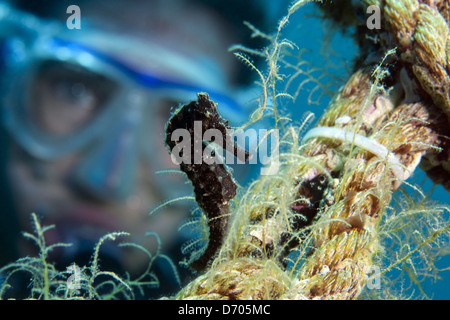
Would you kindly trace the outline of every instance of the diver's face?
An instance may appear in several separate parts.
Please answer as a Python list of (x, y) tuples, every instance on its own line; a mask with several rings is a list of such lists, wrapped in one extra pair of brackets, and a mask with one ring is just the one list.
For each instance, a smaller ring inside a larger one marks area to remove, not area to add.
[[(102, 138), (75, 152), (47, 161), (30, 155), (17, 144), (11, 144), (8, 174), (22, 228), (28, 229), (30, 224), (30, 213), (35, 212), (43, 219), (42, 224), (55, 224), (56, 228), (46, 233), (48, 243), (66, 242), (73, 244), (70, 248), (59, 251), (56, 258), (67, 261), (89, 257), (95, 244), (103, 234), (114, 231), (126, 231), (132, 235), (128, 240), (141, 244), (151, 251), (155, 251), (156, 243), (154, 237), (145, 237), (145, 232), (154, 231), (159, 235), (166, 248), (173, 244), (178, 226), (188, 212), (187, 208), (170, 207), (150, 217), (149, 212), (155, 205), (169, 198), (170, 194), (163, 189), (168, 187), (164, 180), (175, 178), (155, 172), (173, 167), (163, 141), (164, 124), (168, 117), (171, 105), (167, 100), (143, 102), (145, 109), (139, 114), (141, 122), (136, 123), (130, 139), (136, 142), (128, 147), (119, 143), (129, 132), (121, 126), (122, 117), (118, 116), (113, 127), (107, 127)], [(55, 136), (76, 136), (84, 125), (97, 121), (103, 107), (104, 89), (81, 72), (77, 73), (73, 70), (68, 74), (63, 66), (53, 66), (40, 74), (38, 83), (34, 86), (32, 103), (30, 109), (34, 124), (42, 131)], [(140, 268), (146, 257), (130, 250), (121, 252), (110, 251), (106, 248), (104, 253), (117, 260), (130, 272)], [(120, 165), (134, 156), (138, 156), (132, 167)], [(24, 242), (21, 248), (27, 251), (29, 243)], [(105, 172), (97, 181), (95, 177), (100, 172)], [(124, 189), (123, 185), (129, 183)]]
[[(46, 232), (48, 243), (65, 242), (73, 245), (60, 251), (54, 258), (69, 263), (81, 256), (91, 255), (94, 246), (101, 236), (113, 231), (125, 231), (131, 234), (127, 241), (135, 242), (154, 252), (157, 244), (154, 237), (145, 236), (146, 232), (153, 231), (160, 236), (163, 247), (169, 248), (177, 237), (178, 226), (189, 214), (190, 206), (179, 207), (175, 206), (167, 207), (149, 217), (149, 211), (163, 201), (174, 197), (167, 192), (184, 186), (184, 178), (176, 179), (171, 186), (166, 180), (175, 179), (173, 175), (155, 173), (159, 170), (175, 168), (163, 143), (165, 122), (169, 119), (170, 107), (177, 106), (177, 102), (160, 99), (146, 101), (144, 110), (139, 109), (139, 130), (126, 131), (122, 125), (123, 118), (119, 117), (117, 122), (107, 130), (109, 134), (103, 135), (91, 144), (74, 152), (48, 160), (34, 157), (15, 143), (11, 144), (8, 173), (18, 215), (23, 229), (28, 230), (30, 226), (30, 212), (36, 212), (42, 219), (42, 224), (55, 224), (56, 228)], [(46, 133), (61, 136), (74, 136), (85, 126), (96, 120), (114, 87), (108, 87), (103, 80), (96, 80), (80, 70), (68, 70), (65, 66), (43, 69), (31, 93), (33, 122)], [(131, 273), (141, 270), (149, 257), (130, 249), (124, 250), (118, 255), (117, 250), (110, 250), (109, 254)], [(184, 41), (177, 41), (177, 34), (168, 29), (165, 37), (172, 43), (186, 43), (185, 34), (180, 35)], [(123, 145), (120, 141), (127, 141), (127, 134), (131, 134), (132, 140), (138, 142), (132, 146)], [(27, 254), (31, 244), (24, 240), (21, 244), (22, 254)], [(227, 54), (224, 70), (232, 70), (228, 55), (224, 49), (223, 54)], [(124, 165), (132, 155), (137, 155), (132, 167)], [(205, 26), (200, 29), (207, 34), (218, 28)], [(83, 8), (83, 19), (88, 18), (88, 8)], [(207, 35), (219, 41), (220, 35)], [(134, 8), (137, 13), (151, 12)], [(126, 25), (121, 28), (122, 34), (128, 29)], [(197, 43), (202, 37), (197, 33)], [(133, 108), (132, 102), (125, 107)], [(223, 64), (221, 58), (213, 57)], [(101, 183), (93, 186), (99, 179)], [(106, 247), (103, 254), (109, 251)]]

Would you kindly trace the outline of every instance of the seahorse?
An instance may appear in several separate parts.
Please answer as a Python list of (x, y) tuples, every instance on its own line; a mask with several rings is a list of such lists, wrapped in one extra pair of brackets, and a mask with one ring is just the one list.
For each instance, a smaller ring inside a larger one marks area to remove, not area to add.
[[(165, 143), (171, 152), (181, 142), (178, 137), (173, 137), (174, 130), (183, 129), (188, 131), (190, 135), (191, 151), (190, 155), (182, 154), (183, 159), (191, 159), (180, 163), (180, 168), (187, 176), (193, 185), (196, 201), (201, 209), (208, 218), (209, 240), (207, 247), (198, 259), (192, 262), (190, 266), (197, 271), (203, 270), (208, 264), (221, 246), (228, 227), (230, 200), (236, 196), (237, 186), (230, 171), (225, 164), (215, 161), (211, 161), (211, 155), (214, 156), (214, 152), (210, 153), (204, 152), (208, 145), (202, 138), (207, 129), (216, 129), (220, 131), (223, 141), (210, 141), (225, 147), (230, 152), (243, 161), (247, 161), (251, 157), (248, 152), (240, 148), (234, 143), (229, 131), (231, 129), (228, 121), (222, 118), (218, 111), (216, 103), (210, 99), (208, 93), (198, 93), (198, 100), (182, 106), (173, 113), (166, 125), (166, 131)], [(194, 128), (198, 130), (198, 122), (201, 122), (201, 132), (194, 132)], [(201, 159), (201, 161), (191, 161), (194, 159)], [(201, 148), (195, 148), (201, 144)]]

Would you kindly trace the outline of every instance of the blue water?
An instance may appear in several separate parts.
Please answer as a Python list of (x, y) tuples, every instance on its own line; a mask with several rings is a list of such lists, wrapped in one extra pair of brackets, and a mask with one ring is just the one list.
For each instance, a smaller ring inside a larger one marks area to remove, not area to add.
[[(350, 36), (345, 36), (325, 24), (315, 16), (318, 12), (313, 5), (309, 4), (292, 16), (290, 22), (283, 32), (282, 37), (286, 37), (296, 44), (295, 54), (305, 50), (301, 58), (309, 64), (304, 68), (310, 70), (314, 76), (319, 77), (325, 70), (331, 73), (320, 80), (323, 84), (329, 84), (329, 92), (336, 92), (349, 76), (353, 58), (357, 49)], [(332, 97), (330, 93), (325, 95), (323, 90), (314, 91), (315, 83), (308, 83), (302, 89), (294, 103), (288, 99), (280, 101), (280, 107), (283, 113), (288, 113), (293, 121), (298, 124), (303, 119), (305, 112), (312, 111), (316, 116), (316, 120), (320, 117)], [(435, 299), (450, 299), (450, 271), (444, 271), (439, 275), (443, 278), (436, 282), (429, 280), (423, 282), (422, 287), (428, 297)], [(266, 7), (268, 17), (273, 25), (262, 31), (273, 33), (276, 28), (276, 21), (282, 17), (287, 11), (287, 7), (291, 0), (254, 0)], [(443, 188), (438, 186), (434, 191), (431, 198), (442, 203), (449, 203), (448, 193)], [(433, 184), (425, 178), (425, 174), (418, 169), (412, 180), (418, 183), (425, 180), (424, 190), (429, 190)], [(450, 267), (450, 255), (436, 262), (437, 267), (443, 269)], [(323, 37), (334, 34), (328, 46), (324, 46)], [(306, 78), (302, 77), (289, 88), (294, 91), (297, 85)], [(46, 3), (50, 6), (52, 1), (42, 1)], [(36, 4), (37, 9), (41, 8), (40, 4)], [(293, 70), (281, 70), (288, 73)], [(264, 66), (260, 66), (260, 70), (264, 70)], [(250, 21), (258, 27), (257, 23)], [(315, 103), (310, 104), (309, 99)], [(5, 147), (0, 152), (5, 152)], [(295, 62), (295, 59), (289, 60)], [(0, 285), (2, 278), (0, 276)]]

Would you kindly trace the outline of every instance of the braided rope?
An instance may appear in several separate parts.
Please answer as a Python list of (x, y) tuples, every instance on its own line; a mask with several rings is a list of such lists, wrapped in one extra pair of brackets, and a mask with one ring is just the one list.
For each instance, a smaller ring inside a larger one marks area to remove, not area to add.
[[(450, 5), (448, 1), (436, 0), (363, 0), (368, 5), (376, 5), (382, 8), (385, 24), (379, 32), (384, 51), (396, 46), (402, 70), (408, 70), (395, 79), (403, 88), (405, 99), (397, 102), (395, 95), (371, 94), (371, 68), (364, 67), (356, 71), (340, 91), (317, 125), (324, 127), (338, 127), (355, 133), (354, 137), (362, 137), (355, 145), (361, 150), (351, 157), (342, 156), (348, 153), (348, 145), (320, 134), (309, 138), (296, 161), (288, 161), (277, 176), (260, 178), (240, 201), (233, 212), (235, 218), (222, 249), (207, 272), (201, 275), (182, 290), (176, 298), (183, 299), (356, 299), (364, 287), (376, 252), (380, 250), (377, 231), (380, 217), (393, 192), (402, 182), (391, 169), (391, 162), (373, 156), (373, 149), (390, 149), (406, 172), (413, 172), (425, 155), (428, 174), (432, 177), (450, 176), (445, 167), (450, 161), (449, 142), (441, 136), (449, 131), (443, 123), (450, 123), (449, 30)], [(270, 251), (279, 244), (282, 231), (292, 227), (280, 212), (293, 213), (288, 208), (300, 186), (294, 180), (307, 181), (322, 171), (332, 172), (345, 171), (350, 174), (340, 176), (333, 204), (325, 208), (323, 214), (330, 222), (316, 225), (313, 232), (314, 249), (295, 276), (290, 276)], [(414, 79), (424, 90), (413, 99), (406, 96), (411, 95)], [(278, 204), (278, 212), (266, 217), (273, 209), (274, 204)], [(447, 119), (440, 117), (433, 104), (446, 115)], [(435, 152), (436, 147), (444, 148), (444, 154)], [(365, 135), (374, 139), (369, 146)], [(343, 123), (338, 120), (343, 117), (350, 120)], [(300, 159), (314, 159), (314, 165), (309, 162)]]
[[(397, 47), (401, 63), (410, 70), (421, 87), (432, 100), (436, 106), (440, 108), (446, 116), (450, 127), (450, 31), (449, 27), (450, 17), (450, 3), (446, 0), (364, 0), (368, 4), (374, 4), (383, 8), (384, 18), (391, 36), (389, 40), (393, 43), (386, 43), (386, 46)], [(423, 160), (421, 166), (435, 183), (441, 184), (450, 192), (450, 143), (447, 138), (443, 138), (439, 145), (444, 151), (439, 153), (433, 151), (428, 153)], [(449, 136), (448, 130), (443, 127), (442, 136)]]

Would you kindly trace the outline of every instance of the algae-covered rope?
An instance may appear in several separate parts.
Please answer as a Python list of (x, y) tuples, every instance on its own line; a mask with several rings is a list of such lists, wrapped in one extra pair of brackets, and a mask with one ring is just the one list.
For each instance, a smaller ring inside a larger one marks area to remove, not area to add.
[[(382, 11), (382, 29), (373, 31), (377, 36), (372, 49), (378, 52), (380, 60), (385, 52), (396, 47), (395, 59), (390, 55), (387, 60), (388, 79), (383, 78), (382, 68), (367, 57), (362, 57), (361, 64), (333, 100), (305, 144), (300, 147), (294, 133), (289, 141), (292, 150), (283, 154), (281, 167), (276, 175), (261, 177), (236, 199), (228, 232), (220, 251), (206, 271), (180, 291), (176, 298), (183, 299), (354, 299), (360, 295), (374, 266), (373, 256), (380, 251), (379, 234), (380, 219), (386, 212), (393, 193), (414, 171), (421, 162), (432, 178), (439, 182), (438, 177), (450, 177), (445, 168), (450, 158), (448, 145), (450, 110), (448, 101), (449, 79), (449, 1), (394, 1), (365, 0), (366, 5), (377, 5)], [(342, 0), (349, 5), (354, 2)]]
[[(450, 17), (450, 5), (448, 0), (430, 0), (426, 1), (410, 0), (388, 0), (384, 1), (374, 1), (383, 8), (384, 18), (392, 36), (393, 46), (397, 47), (399, 52), (398, 56), (403, 65), (409, 69), (422, 88), (434, 103), (438, 107), (444, 112), (450, 125), (450, 35), (449, 27)], [(432, 180), (450, 190), (450, 142), (444, 138), (439, 145), (444, 151), (439, 153), (430, 151), (422, 165)], [(448, 131), (442, 132), (443, 136), (448, 136)]]

